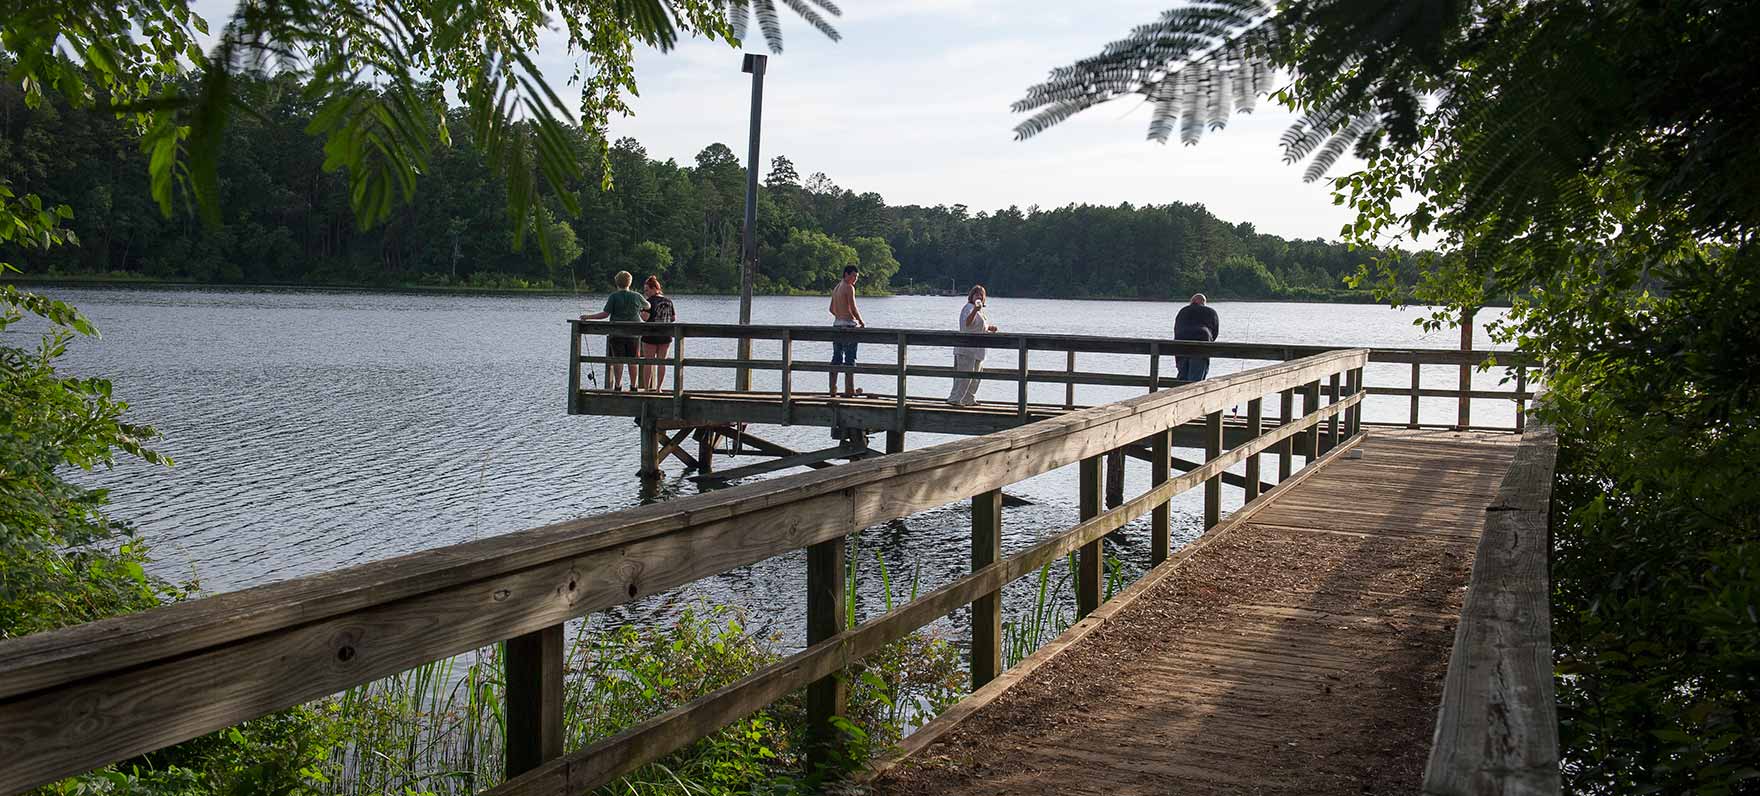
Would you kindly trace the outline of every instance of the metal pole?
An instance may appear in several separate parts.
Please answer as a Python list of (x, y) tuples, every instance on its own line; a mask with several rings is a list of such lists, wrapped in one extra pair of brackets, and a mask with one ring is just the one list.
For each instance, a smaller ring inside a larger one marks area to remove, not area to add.
[[(755, 236), (763, 82), (768, 57), (761, 54), (744, 54), (742, 71), (752, 74), (752, 81), (747, 186), (745, 199), (742, 241), (743, 242), (739, 320), (740, 325), (749, 325), (751, 321), (752, 289), (757, 260), (757, 241)], [(741, 367), (736, 372), (736, 390), (745, 391), (751, 389), (749, 368)], [(751, 339), (740, 338), (737, 356), (740, 360), (749, 360), (751, 356)]]

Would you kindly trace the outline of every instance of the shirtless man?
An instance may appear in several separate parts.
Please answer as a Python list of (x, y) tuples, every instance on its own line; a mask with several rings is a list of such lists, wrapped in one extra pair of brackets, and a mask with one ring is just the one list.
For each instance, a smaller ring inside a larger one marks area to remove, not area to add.
[[(857, 309), (854, 286), (859, 276), (859, 270), (854, 266), (847, 266), (843, 272), (843, 277), (833, 290), (829, 310), (834, 317), (833, 328), (848, 328), (865, 327), (865, 322)], [(858, 343), (853, 341), (834, 341), (831, 362), (833, 366), (854, 367)], [(859, 394), (854, 385), (854, 371), (845, 371), (845, 396), (852, 396)], [(830, 371), (829, 393), (836, 396), (837, 370)]]

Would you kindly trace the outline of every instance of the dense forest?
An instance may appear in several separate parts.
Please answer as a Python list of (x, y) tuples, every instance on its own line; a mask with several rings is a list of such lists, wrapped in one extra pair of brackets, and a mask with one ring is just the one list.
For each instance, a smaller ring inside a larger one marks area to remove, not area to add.
[[(149, 196), (147, 159), (138, 132), (106, 111), (55, 103), (29, 109), (16, 85), (0, 86), (0, 175), (14, 191), (78, 209), (69, 225), (80, 244), (41, 252), (1, 252), (36, 276), (131, 278), (220, 283), (598, 289), (616, 269), (662, 276), (675, 292), (737, 290), (745, 173), (737, 154), (723, 143), (710, 143), (688, 164), (651, 159), (639, 142), (625, 137), (610, 146), (611, 190), (595, 165), (570, 188), (579, 198), (579, 216), (544, 208), (541, 226), (558, 254), (547, 263), (531, 240), (516, 248), (506, 213), (506, 187), (476, 148), (461, 110), (449, 126), (452, 144), (427, 164), (418, 192), (383, 224), (362, 230), (350, 205), (346, 175), (326, 169), (323, 143), (305, 132), (318, 109), (290, 79), (253, 79), (241, 88), (258, 113), (237, 115), (220, 160), (221, 222), (210, 226), (182, 208), (167, 217)], [(785, 155), (769, 160), (759, 205), (760, 269), (756, 287), (765, 293), (826, 289), (847, 264), (860, 264), (873, 290), (952, 291), (982, 281), (999, 295), (1169, 297), (1200, 290), (1231, 297), (1338, 298), (1345, 294), (1341, 280), (1369, 256), (1342, 244), (1258, 234), (1250, 223), (1227, 224), (1196, 204), (1040, 207), (971, 213), (966, 206), (889, 206), (879, 194), (841, 188), (822, 172), (803, 177)], [(590, 141), (575, 131), (582, 162), (597, 164)]]

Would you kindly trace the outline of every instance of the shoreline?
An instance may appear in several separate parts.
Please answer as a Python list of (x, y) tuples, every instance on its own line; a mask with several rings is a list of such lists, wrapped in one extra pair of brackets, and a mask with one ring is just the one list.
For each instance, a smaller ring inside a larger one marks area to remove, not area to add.
[[(281, 283), (230, 283), (165, 281), (148, 278), (134, 279), (29, 276), (14, 273), (0, 277), (0, 283), (21, 286), (82, 287), (86, 288), (251, 291), (306, 291), (336, 293), (362, 293), (557, 297), (568, 298), (602, 295), (605, 291), (570, 290), (554, 288), (505, 288), (427, 285), (392, 285)], [(1214, 296), (1215, 301), (1239, 303), (1303, 303), (1365, 305), (1386, 303), (1369, 294), (1350, 292), (1327, 296), (1278, 296), (1246, 297)], [(1187, 295), (1161, 297), (1127, 296), (1053, 296), (1013, 295), (997, 293), (997, 298), (1084, 301), (1117, 301), (1183, 303)], [(883, 293), (857, 293), (861, 298), (881, 298), (911, 296), (959, 298), (964, 294), (913, 293), (892, 291)], [(738, 297), (738, 292), (681, 290), (674, 295)], [(754, 292), (755, 297), (822, 296), (816, 292)], [(1497, 302), (1487, 307), (1508, 307), (1507, 303)]]

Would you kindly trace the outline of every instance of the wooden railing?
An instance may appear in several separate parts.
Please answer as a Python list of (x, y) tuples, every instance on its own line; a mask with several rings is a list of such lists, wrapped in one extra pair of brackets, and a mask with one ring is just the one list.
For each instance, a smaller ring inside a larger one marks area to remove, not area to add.
[[(810, 726), (824, 731), (842, 709), (844, 694), (838, 672), (869, 653), (967, 604), (974, 606), (973, 680), (978, 686), (998, 675), (1001, 665), (1001, 588), (1072, 551), (1078, 554), (1078, 610), (1084, 615), (1099, 606), (1103, 579), (1100, 538), (1138, 516), (1151, 514), (1154, 562), (1169, 555), (1169, 499), (1202, 483), (1206, 526), (1220, 522), (1222, 471), (1244, 462), (1248, 499), (1259, 497), (1259, 453), (1300, 434), (1310, 461), (1321, 453), (1320, 423), (1341, 422), (1345, 445), (1360, 433), (1361, 373), (1369, 353), (1358, 349), (1322, 353), (1066, 414), (998, 433), (395, 558), (0, 643), (0, 792), (15, 793), (505, 639), (507, 780), (495, 794), (579, 794), (696, 740), (797, 688), (807, 687)], [(807, 650), (715, 692), (578, 751), (563, 750), (563, 632), (569, 620), (801, 548), (808, 550)], [(972, 500), (973, 572), (858, 627), (844, 627), (844, 537), (864, 527), (966, 499)], [(1001, 556), (1002, 487), (1069, 465), (1080, 467), (1080, 523), (1008, 558)], [(1100, 511), (1100, 462), (1109, 452), (1147, 440), (1154, 453), (1152, 488), (1110, 511)], [(1169, 472), (1171, 430), (1202, 417), (1208, 434), (1202, 465), (1177, 476)], [(1242, 402), (1249, 406), (1249, 441), (1223, 451), (1222, 412)], [(1291, 404), (1302, 395), (1304, 413), (1276, 427), (1261, 427), (1263, 399)], [(1341, 379), (1340, 400), (1322, 404), (1319, 385)]]
[[(1038, 408), (1071, 409), (1077, 407), (1076, 386), (1167, 388), (1179, 385), (1170, 356), (1199, 356), (1221, 359), (1284, 361), (1329, 352), (1337, 347), (1046, 334), (972, 334), (920, 330), (787, 325), (675, 324), (610, 323), (570, 320), (569, 408), (578, 414), (584, 364), (609, 367), (628, 364), (660, 365), (671, 370), (666, 391), (680, 401), (690, 388), (689, 371), (708, 369), (776, 371), (785, 418), (790, 403), (804, 396), (824, 396), (818, 385), (803, 391), (794, 386), (794, 373), (844, 373), (895, 378), (894, 400), (901, 418), (908, 410), (910, 377), (961, 378), (1017, 383), (1015, 410), (1023, 418)], [(1409, 416), (1404, 424), (1385, 419), (1378, 424), (1410, 427), (1522, 431), (1526, 409), (1535, 396), (1528, 382), (1535, 364), (1531, 357), (1514, 351), (1401, 348), (1369, 348), (1369, 363), (1410, 364), (1409, 379), (1366, 384), (1366, 395), (1409, 397)], [(911, 363), (911, 349), (963, 347), (1015, 352), (1014, 367), (976, 371)], [(667, 359), (621, 358), (584, 354), (583, 336), (640, 335), (671, 335), (675, 341)], [(794, 346), (801, 342), (826, 343), (844, 341), (882, 347), (880, 360), (848, 367), (800, 359)], [(687, 355), (687, 341), (707, 339), (776, 341), (777, 358), (718, 358)], [(1470, 414), (1474, 399), (1513, 401), (1515, 421), (1511, 426), (1473, 424)], [(1130, 372), (1082, 370), (1077, 359), (1081, 354), (1126, 355), (1145, 358), (1146, 364)], [(1474, 389), (1469, 368), (1489, 362), (1511, 369), (1512, 389)], [(1452, 423), (1420, 422), (1420, 401), (1425, 398), (1454, 400), (1458, 410)], [(1461, 371), (1452, 385), (1424, 383), (1424, 366), (1457, 366)], [(1063, 385), (1063, 402), (1030, 402), (1030, 384)], [(1060, 369), (1032, 368), (1034, 354), (1061, 354)], [(1320, 387), (1328, 397), (1340, 394), (1343, 386), (1329, 381)]]
[(1425, 796), (1476, 796), (1480, 794), (1518, 794), (1544, 796), (1561, 792), (1558, 732), (1550, 635), (1550, 593), (1547, 570), (1550, 548), (1550, 504), (1557, 449), (1556, 433), (1548, 426), (1532, 426), (1526, 434), (1492, 505), (1488, 506), (1443, 688), (1442, 702), (1423, 783)]

